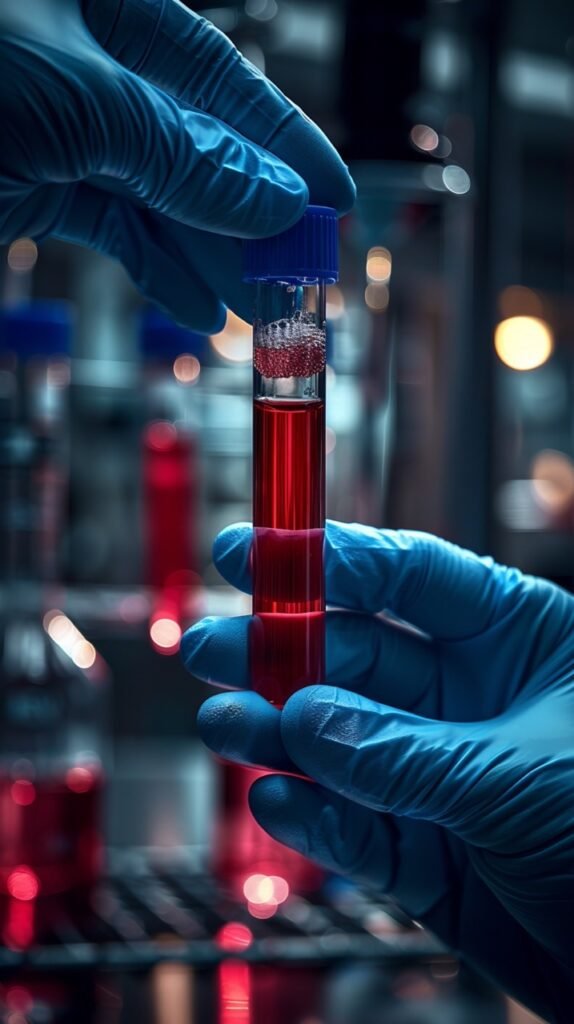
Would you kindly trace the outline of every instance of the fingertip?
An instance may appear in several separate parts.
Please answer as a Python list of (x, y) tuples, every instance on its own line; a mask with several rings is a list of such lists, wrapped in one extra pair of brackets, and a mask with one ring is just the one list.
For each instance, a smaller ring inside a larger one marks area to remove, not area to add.
[(297, 770), (286, 753), (281, 741), (280, 730), (280, 712), (258, 694), (251, 691), (239, 691), (234, 693), (222, 694), (205, 701), (198, 714), (198, 730), (201, 738), (210, 749), (226, 759), (246, 765), (292, 773)]
[(201, 654), (201, 649), (205, 643), (206, 635), (206, 627), (213, 621), (213, 617), (207, 617), (196, 623), (186, 630), (181, 639), (180, 648), (180, 656), (187, 670), (191, 672), (194, 670), (196, 660)]
[(248, 523), (236, 523), (225, 528), (215, 539), (213, 546), (213, 560), (218, 570), (227, 581), (240, 589), (249, 593), (251, 589), (250, 564), (252, 533), (252, 525)]
[(261, 238), (270, 237), (288, 230), (301, 219), (309, 203), (309, 189), (303, 178), (289, 166), (278, 161), (274, 165), (275, 174), (267, 180), (263, 179), (265, 188), (271, 183), (272, 187), (267, 208), (263, 207), (243, 233), (244, 238)]
[(337, 689), (324, 683), (303, 688), (292, 695), (285, 704), (281, 716), (281, 735), (285, 747), (294, 761), (302, 768), (312, 752), (313, 743), (320, 737), (325, 720), (331, 714), (331, 710), (336, 700)]
[[(301, 841), (306, 832), (305, 826), (301, 824), (301, 815), (305, 815), (306, 806), (313, 791), (312, 784), (283, 775), (268, 774), (255, 781), (250, 788), (248, 799), (250, 808), (255, 818), (263, 828), (276, 838), (301, 849), (302, 845)], [(300, 836), (297, 842), (297, 831)]]

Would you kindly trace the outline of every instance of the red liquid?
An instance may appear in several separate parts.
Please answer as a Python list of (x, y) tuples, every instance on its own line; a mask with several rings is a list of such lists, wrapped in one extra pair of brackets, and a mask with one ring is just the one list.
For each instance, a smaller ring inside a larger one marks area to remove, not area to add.
[(248, 802), (249, 790), (254, 781), (266, 773), (262, 771), (227, 762), (221, 762), (222, 782), (222, 800), (219, 817), (216, 822), (213, 849), (213, 868), (217, 877), (227, 885), (237, 899), (245, 900), (244, 885), (249, 877), (255, 874), (281, 877), (288, 883), (290, 892), (314, 892), (321, 885), (322, 874), (319, 868), (294, 851), (272, 839), (256, 821), (251, 813)]
[(147, 556), (147, 580), (153, 587), (164, 588), (177, 572), (198, 571), (197, 538), (197, 493), (198, 459), (194, 438), (178, 430), (169, 422), (158, 421), (149, 424), (144, 433), (143, 471), (145, 524), (145, 544)]
[(254, 404), (254, 477), (253, 620), (250, 646), (252, 686), (273, 704), (281, 707), (293, 692), (301, 687), (323, 681), (325, 615), (323, 556), (324, 520), (325, 406), (321, 400), (255, 399)]
[(92, 888), (100, 877), (102, 854), (100, 827), (101, 778), (88, 767), (71, 768), (64, 779), (15, 780), (11, 777), (0, 778), (0, 942), (13, 948), (26, 947), (36, 940), (65, 912), (75, 915), (87, 912)]

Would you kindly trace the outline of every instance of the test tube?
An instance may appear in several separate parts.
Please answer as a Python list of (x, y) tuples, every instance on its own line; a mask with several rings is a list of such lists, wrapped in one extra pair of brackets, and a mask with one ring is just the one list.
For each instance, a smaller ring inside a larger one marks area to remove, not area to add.
[(253, 616), (250, 644), (252, 687), (280, 709), (296, 689), (324, 681), (325, 645), (325, 600), (323, 555), (325, 508), (325, 379), (326, 357), (326, 285), (338, 280), (337, 211), (324, 206), (309, 206), (300, 221), (286, 232), (268, 239), (248, 241), (244, 246), (244, 279), (256, 283), (256, 305), (253, 335), (253, 451)]

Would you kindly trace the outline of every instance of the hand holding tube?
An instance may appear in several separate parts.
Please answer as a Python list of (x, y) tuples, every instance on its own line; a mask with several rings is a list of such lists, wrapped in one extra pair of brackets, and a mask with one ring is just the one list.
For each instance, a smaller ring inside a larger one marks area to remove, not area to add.
[[(406, 910), (522, 1000), (552, 1020), (564, 1021), (564, 1007), (574, 994), (574, 949), (571, 934), (574, 888), (574, 599), (557, 588), (423, 534), (399, 533), (329, 523), (326, 536), (326, 600), (344, 610), (327, 615), (327, 685), (307, 688), (292, 696), (280, 714), (254, 693), (226, 694), (205, 702), (199, 724), (207, 744), (227, 757), (312, 776), (321, 786), (286, 777), (264, 778), (252, 788), (251, 806), (259, 822), (274, 836), (333, 869), (364, 879), (393, 894)], [(205, 620), (188, 633), (184, 649), (187, 665), (196, 675), (227, 686), (246, 686), (248, 620)], [(241, 589), (249, 590), (250, 527), (243, 525), (226, 530), (216, 541), (216, 559), (222, 574)], [(377, 615), (385, 608), (418, 631)]]
[(0, 241), (8, 243), (24, 233), (39, 239), (51, 235), (92, 247), (120, 260), (143, 292), (181, 322), (207, 332), (223, 325), (226, 304), (248, 318), (252, 302), (251, 289), (241, 283), (239, 238), (272, 235), (297, 221), (311, 196), (345, 211), (353, 204), (354, 187), (346, 169), (324, 135), (270, 83), (213, 26), (173, 0), (6, 0), (0, 9), (0, 50), (3, 68), (0, 102), (4, 130), (0, 162)]

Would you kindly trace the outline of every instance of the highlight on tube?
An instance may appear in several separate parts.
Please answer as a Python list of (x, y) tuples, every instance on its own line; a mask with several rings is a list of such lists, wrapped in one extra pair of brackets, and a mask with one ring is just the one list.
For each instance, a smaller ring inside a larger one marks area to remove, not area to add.
[(299, 223), (276, 237), (244, 242), (244, 279), (257, 284), (253, 337), (253, 616), (250, 637), (250, 668), (253, 688), (279, 708), (296, 689), (324, 681), (325, 657), (325, 601), (323, 551), (325, 516), (325, 432), (326, 286), (338, 280), (337, 212), (329, 207), (309, 206)]

